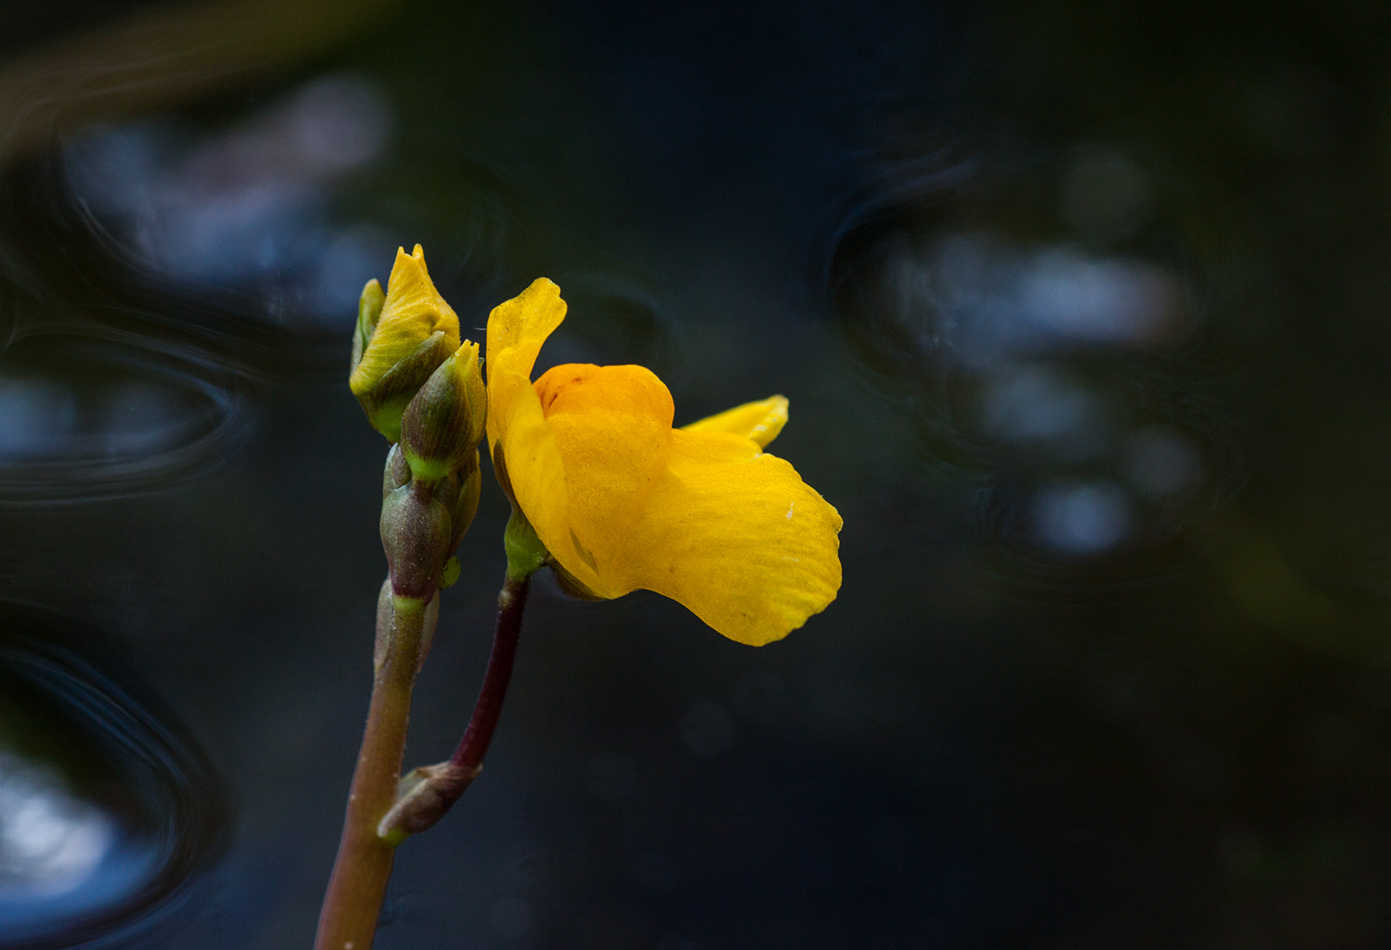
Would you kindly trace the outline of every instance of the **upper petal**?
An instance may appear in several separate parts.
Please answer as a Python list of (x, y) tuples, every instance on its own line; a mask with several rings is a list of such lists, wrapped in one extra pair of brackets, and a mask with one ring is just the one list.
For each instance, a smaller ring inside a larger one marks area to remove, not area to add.
[(629, 528), (624, 555), (613, 567), (615, 587), (651, 589), (683, 604), (720, 633), (739, 642), (761, 645), (785, 636), (834, 600), (842, 579), (837, 536), (843, 522), (835, 509), (801, 479), (789, 462), (761, 452), (751, 440), (726, 433), (673, 431), (668, 467), (650, 495), (641, 518)]
[(545, 278), (539, 278), (518, 296), (499, 305), (492, 310), (488, 319), (486, 356), (488, 369), (515, 373), (528, 379), (542, 344), (564, 319), (567, 307), (556, 284)]
[(766, 447), (781, 431), (788, 419), (788, 400), (780, 395), (774, 395), (764, 400), (748, 403), (681, 427), (687, 432), (725, 432), (753, 440), (761, 447)]

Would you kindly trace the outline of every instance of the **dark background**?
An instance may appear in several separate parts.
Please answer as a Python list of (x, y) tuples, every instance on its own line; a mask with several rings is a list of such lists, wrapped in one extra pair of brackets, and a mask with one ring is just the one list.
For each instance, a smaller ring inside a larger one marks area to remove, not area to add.
[[(383, 445), (345, 388), (349, 335), (362, 281), (387, 275), (395, 246), (423, 243), (435, 281), (477, 339), (489, 308), (543, 274), (561, 284), (571, 312), (541, 361), (643, 362), (671, 385), (680, 422), (779, 391), (791, 399), (791, 423), (773, 447), (843, 514), (841, 597), (785, 641), (757, 650), (724, 640), (677, 605), (646, 593), (596, 605), (569, 600), (548, 580), (532, 592), (511, 696), (485, 773), (441, 826), (401, 847), (377, 946), (696, 949), (837, 947), (1380, 947), (1391, 941), (1391, 512), (1384, 491), (1391, 473), (1391, 76), (1386, 5), (1352, 0), (1296, 5), (1101, 2), (652, 4), (304, 2), (135, 5), (59, 1), (0, 8), (0, 946), (279, 948), (310, 945), (369, 694), (373, 601), (385, 567), (375, 526)], [(488, 650), (507, 505), (490, 483), (416, 695), (409, 763), (445, 758), (467, 719)]]

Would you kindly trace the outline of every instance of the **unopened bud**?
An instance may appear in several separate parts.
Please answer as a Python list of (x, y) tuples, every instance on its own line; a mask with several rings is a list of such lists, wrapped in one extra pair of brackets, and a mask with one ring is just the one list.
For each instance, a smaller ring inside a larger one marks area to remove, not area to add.
[(475, 455), (486, 425), (487, 395), (478, 357), (479, 345), (466, 341), (436, 369), (406, 408), (401, 425), (401, 447), (415, 479), (428, 483), (440, 480), (459, 470), (470, 455)]
[(391, 442), (399, 441), (402, 417), (407, 406), (431, 375), (449, 356), (452, 351), (450, 342), (443, 332), (437, 331), (377, 378), (370, 389), (356, 394), (368, 417), (370, 424)]
[(420, 598), (428, 601), (435, 593), (443, 566), (451, 551), (452, 529), (452, 501), (448, 506), (413, 483), (392, 491), (383, 501), (380, 524), (383, 545), (388, 561), (393, 592), (399, 596)]
[(427, 273), (422, 249), (417, 245), (412, 255), (399, 251), (384, 298), (376, 281), (369, 282), (360, 300), (358, 325), (355, 332), (350, 387), (363, 406), (372, 425), (392, 442), (399, 440), (401, 413), (434, 370), (459, 347), (459, 325), (457, 316), (436, 290)]
[(395, 846), (411, 835), (433, 827), (481, 772), (481, 765), (468, 768), (445, 762), (437, 765), (415, 768), (400, 780), (396, 802), (378, 824), (377, 835)]

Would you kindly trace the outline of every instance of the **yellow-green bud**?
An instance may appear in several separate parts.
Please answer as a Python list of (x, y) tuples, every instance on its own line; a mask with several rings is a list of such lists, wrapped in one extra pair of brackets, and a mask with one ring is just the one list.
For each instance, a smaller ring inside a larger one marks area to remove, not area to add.
[(415, 479), (431, 484), (456, 472), (476, 450), (483, 436), (486, 423), (487, 395), (478, 357), (479, 345), (466, 341), (437, 368), (406, 408), (401, 425), (401, 447)]
[(392, 442), (399, 440), (401, 416), (410, 400), (435, 370), (460, 346), (458, 317), (436, 290), (427, 272), (422, 249), (417, 245), (412, 255), (399, 250), (384, 297), (377, 281), (368, 282), (360, 299), (358, 324), (354, 334), (353, 363), (349, 385), (365, 410), (372, 425)]
[(402, 417), (406, 408), (432, 374), (449, 356), (451, 349), (446, 335), (437, 331), (420, 344), (409, 354), (394, 364), (376, 380), (372, 389), (358, 396), (371, 425), (391, 442), (399, 442)]

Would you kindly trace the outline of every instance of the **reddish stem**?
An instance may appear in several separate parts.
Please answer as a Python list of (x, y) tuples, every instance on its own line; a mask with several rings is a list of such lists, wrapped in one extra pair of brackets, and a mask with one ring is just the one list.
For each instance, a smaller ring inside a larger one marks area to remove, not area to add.
[(512, 673), (526, 598), (530, 581), (529, 576), (516, 578), (509, 574), (499, 594), (499, 608), (493, 645), (485, 676), (473, 714), (462, 739), (450, 759), (450, 764), (471, 770), (481, 765), (495, 731)]

